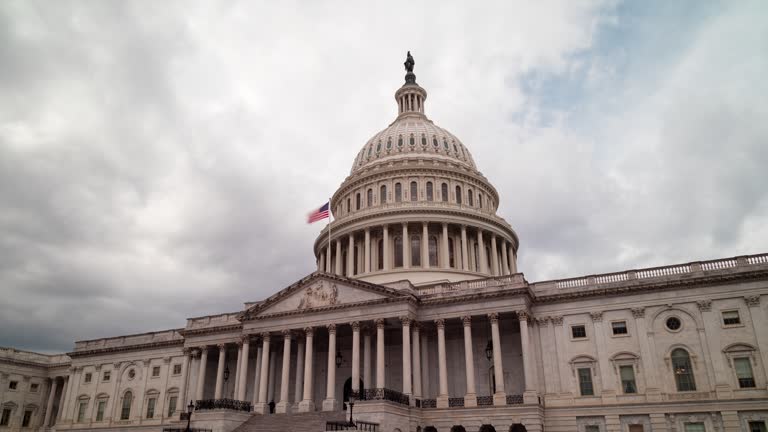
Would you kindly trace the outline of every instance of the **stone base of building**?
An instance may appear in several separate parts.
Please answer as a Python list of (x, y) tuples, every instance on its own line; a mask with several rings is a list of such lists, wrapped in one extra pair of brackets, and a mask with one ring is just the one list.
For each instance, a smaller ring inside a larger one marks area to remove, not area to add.
[(280, 401), (282, 402), (277, 403), (275, 408), (275, 412), (279, 414), (283, 414), (290, 413), (293, 406), (289, 403), (284, 401)]
[(310, 400), (303, 400), (299, 403), (299, 407), (298, 412), (302, 413), (307, 412), (311, 412), (315, 411), (315, 406), (314, 401)]
[(268, 404), (264, 403), (255, 403), (253, 407), (253, 412), (256, 414), (260, 414), (262, 415), (269, 414), (269, 408)]
[(325, 411), (336, 411), (340, 409), (340, 405), (337, 399), (325, 399), (322, 404), (322, 410)]

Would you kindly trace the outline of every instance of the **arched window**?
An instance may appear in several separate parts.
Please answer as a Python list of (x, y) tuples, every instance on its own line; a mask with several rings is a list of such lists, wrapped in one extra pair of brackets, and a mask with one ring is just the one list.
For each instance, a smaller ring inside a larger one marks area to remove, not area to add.
[(356, 210), (360, 210), (361, 206), (361, 194), (358, 192), (356, 195)]
[(474, 257), (474, 269), (477, 273), (478, 272), (480, 271), (479, 260), (479, 247), (477, 243), (473, 243)]
[(483, 199), (482, 194), (478, 194), (478, 206), (479, 208), (483, 208)]
[(468, 204), (470, 207), (474, 206), (473, 199), (473, 193), (472, 189), (468, 189), (468, 197), (467, 195), (468, 200)]
[(409, 144), (410, 146), (414, 146), (415, 144), (415, 139), (413, 134), (410, 135)]
[(373, 147), (373, 145), (372, 145), (368, 148), (368, 152), (367, 157), (370, 158), (372, 153)]
[(402, 200), (402, 187), (401, 183), (396, 183), (395, 186), (395, 202), (401, 202)]
[(392, 138), (390, 137), (388, 137), (387, 142), (387, 147), (386, 145), (387, 150), (390, 150), (392, 146)]
[(377, 243), (378, 243), (377, 248), (377, 254), (378, 268), (379, 270), (383, 270), (384, 266), (384, 259), (383, 244), (383, 240), (379, 239)]
[(449, 267), (454, 268), (455, 266), (454, 242), (453, 238), (449, 238), (448, 240), (449, 246), (448, 244), (449, 250)]
[(410, 183), (410, 201), (416, 201), (417, 199), (417, 184), (415, 181)]
[(382, 143), (380, 142), (382, 141), (379, 141), (376, 147), (376, 152), (377, 154), (380, 153)]
[(446, 202), (448, 201), (448, 187), (447, 183), (442, 183), (441, 186), (441, 201)]
[(696, 389), (694, 377), (689, 354), (687, 351), (681, 348), (676, 348), (671, 354), (672, 367), (675, 377), (677, 389), (679, 391), (695, 391)]
[(127, 420), (130, 418), (130, 414), (132, 402), (132, 394), (129, 390), (124, 394), (123, 399), (120, 420)]
[(419, 235), (412, 235), (410, 240), (411, 248), (411, 262), (412, 266), (421, 266), (421, 243)]
[(430, 236), (428, 245), (429, 255), (429, 264), (431, 267), (435, 267), (438, 265), (437, 246), (437, 237), (433, 236)]
[(366, 205), (367, 207), (371, 207), (373, 204), (373, 190), (369, 188), (367, 192), (367, 196)]
[(347, 275), (347, 269), (348, 257), (347, 252), (348, 251), (344, 250), (342, 252), (342, 275)]
[(490, 272), (492, 268), (491, 263), (491, 258), (492, 258), (490, 245), (485, 245), (485, 251), (487, 264), (487, 268), (489, 272)]
[(403, 139), (402, 135), (399, 135), (398, 140), (398, 147), (402, 147), (403, 145)]
[(425, 135), (423, 134), (422, 133), (421, 145), (424, 147), (426, 147), (427, 143), (427, 139)]
[(443, 146), (446, 151), (450, 150), (449, 149), (448, 143), (446, 138), (444, 136), (443, 138)]
[(382, 185), (380, 189), (380, 200), (379, 204), (382, 205), (386, 203), (387, 201), (387, 189), (386, 185)]
[(347, 204), (346, 208), (347, 212), (351, 212), (352, 208), (351, 210), (351, 200), (349, 197), (347, 200)]
[(433, 145), (436, 149), (438, 146), (438, 141), (436, 137), (436, 136), (433, 135)]
[(353, 274), (356, 275), (360, 273), (359, 269), (358, 268), (358, 259), (356, 259), (360, 256), (359, 253), (358, 246), (354, 246), (353, 265)]
[(403, 267), (403, 240), (401, 236), (396, 236), (394, 239), (394, 267)]
[(456, 199), (456, 203), (458, 204), (462, 204), (462, 193), (461, 188), (460, 186), (456, 186), (455, 191)]
[(427, 201), (433, 201), (433, 186), (432, 182), (427, 182), (426, 187), (426, 195)]

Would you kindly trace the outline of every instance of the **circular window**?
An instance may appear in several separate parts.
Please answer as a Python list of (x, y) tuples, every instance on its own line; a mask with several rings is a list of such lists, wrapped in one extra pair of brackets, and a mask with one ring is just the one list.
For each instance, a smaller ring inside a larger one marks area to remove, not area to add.
[(679, 318), (675, 317), (669, 317), (666, 321), (666, 326), (668, 330), (672, 331), (676, 331), (680, 329), (682, 324)]
[(129, 379), (133, 379), (135, 376), (135, 371), (134, 369), (130, 369), (128, 372), (128, 377)]

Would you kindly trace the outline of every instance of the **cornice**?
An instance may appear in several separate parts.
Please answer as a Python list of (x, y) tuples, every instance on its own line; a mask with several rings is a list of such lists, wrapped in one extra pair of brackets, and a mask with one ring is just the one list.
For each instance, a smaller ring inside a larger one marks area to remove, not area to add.
[(161, 341), (143, 344), (123, 346), (119, 346), (86, 350), (70, 352), (66, 354), (71, 358), (81, 357), (105, 354), (132, 351), (170, 347), (177, 346), (183, 346), (185, 340), (181, 339), (174, 339), (176, 340)]
[[(529, 301), (534, 302), (534, 299), (529, 288), (527, 287), (507, 290), (483, 291), (459, 295), (455, 295), (446, 297), (426, 298), (426, 299), (422, 297), (418, 303), (422, 306), (430, 306), (457, 303), (463, 303), (468, 301), (472, 301), (492, 299), (508, 297), (525, 296)], [(437, 296), (440, 294), (435, 294), (433, 295)]]
[(236, 324), (232, 324), (221, 326), (207, 327), (199, 328), (187, 329), (180, 331), (180, 334), (185, 337), (187, 336), (208, 334), (212, 334), (228, 332), (234, 330), (242, 329), (242, 325), (240, 322)]
[(299, 315), (305, 316), (333, 311), (344, 310), (352, 308), (370, 306), (401, 303), (418, 304), (417, 298), (412, 296), (404, 296), (399, 298), (385, 298), (365, 301), (361, 302), (345, 303), (331, 306), (319, 307), (310, 309), (286, 311), (272, 314), (258, 315), (246, 320), (248, 321), (256, 321), (268, 319)]
[(0, 360), (0, 364), (7, 364), (17, 366), (21, 366), (41, 368), (48, 369), (67, 366), (71, 365), (71, 362), (57, 363), (50, 363), (52, 364), (34, 362), (2, 357)]

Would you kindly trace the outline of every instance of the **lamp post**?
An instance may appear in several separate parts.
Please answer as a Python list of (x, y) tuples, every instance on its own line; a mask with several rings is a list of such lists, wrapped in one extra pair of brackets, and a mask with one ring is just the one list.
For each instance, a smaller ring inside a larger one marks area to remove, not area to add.
[(188, 421), (186, 429), (186, 432), (190, 432), (191, 430), (190, 428), (191, 416), (194, 409), (194, 405), (192, 400), (190, 400), (190, 402), (188, 406), (187, 407), (187, 417)]
[(489, 360), (487, 361), (491, 361), (493, 356), (493, 349), (492, 342), (489, 340), (485, 350), (486, 356), (486, 358)]
[(355, 424), (353, 421), (353, 408), (355, 400), (355, 392), (352, 392), (349, 397), (348, 399), (348, 403), (350, 408), (350, 413), (349, 426), (355, 426)]
[(337, 353), (335, 357), (335, 363), (337, 367), (337, 370), (341, 366), (343, 359), (342, 355), (340, 351), (337, 351)]

